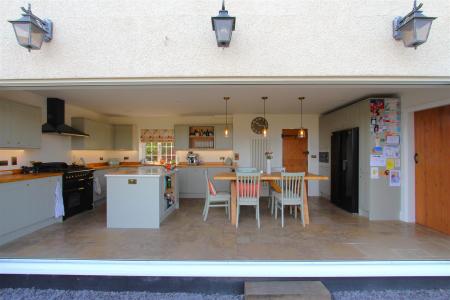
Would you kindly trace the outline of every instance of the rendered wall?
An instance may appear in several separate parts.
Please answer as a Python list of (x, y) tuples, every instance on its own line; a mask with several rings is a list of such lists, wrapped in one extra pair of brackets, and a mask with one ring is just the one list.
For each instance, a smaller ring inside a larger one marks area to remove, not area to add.
[(227, 0), (226, 5), (230, 14), (238, 17), (230, 48), (223, 50), (217, 47), (211, 25), (210, 17), (217, 14), (221, 4), (221, 0), (157, 0), (91, 1), (69, 0), (62, 1), (46, 0), (33, 0), (33, 12), (42, 18), (51, 18), (54, 23), (54, 38), (51, 43), (45, 43), (40, 51), (29, 52), (17, 44), (12, 28), (6, 21), (20, 17), (20, 7), (27, 4), (21, 0), (1, 0), (0, 8), (0, 81), (5, 79), (88, 78), (165, 78), (188, 77), (251, 77), (376, 76), (388, 77), (393, 76), (450, 76), (450, 0), (425, 0), (424, 11), (426, 15), (439, 17), (433, 24), (428, 42), (417, 49), (406, 48), (392, 38), (392, 19), (398, 15), (404, 15), (411, 10), (412, 1), (398, 0), (348, 0), (344, 1), (330, 0), (281, 0)]

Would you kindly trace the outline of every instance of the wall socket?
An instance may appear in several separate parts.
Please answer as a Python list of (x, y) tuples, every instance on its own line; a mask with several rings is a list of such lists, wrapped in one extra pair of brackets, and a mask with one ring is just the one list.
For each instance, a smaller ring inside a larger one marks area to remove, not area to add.
[(0, 166), (8, 166), (8, 160), (0, 160)]
[(99, 160), (102, 161), (103, 161), (103, 157), (100, 157)]
[(130, 157), (126, 156), (125, 155), (124, 160), (128, 160), (129, 158)]
[(239, 160), (239, 153), (234, 153), (234, 158), (235, 162), (237, 160)]
[(11, 156), (11, 165), (17, 165), (17, 157), (13, 156), (12, 158)]

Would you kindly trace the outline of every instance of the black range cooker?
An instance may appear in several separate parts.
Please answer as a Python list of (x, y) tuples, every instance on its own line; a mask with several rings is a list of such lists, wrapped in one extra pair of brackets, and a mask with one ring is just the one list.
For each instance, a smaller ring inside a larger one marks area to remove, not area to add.
[(62, 185), (64, 208), (65, 213), (64, 220), (72, 216), (87, 210), (91, 210), (93, 207), (93, 174), (94, 170), (81, 166), (73, 164), (69, 165), (63, 162), (52, 162), (48, 163), (34, 163), (32, 167), (24, 167), (23, 169), (24, 173), (63, 172), (63, 180)]

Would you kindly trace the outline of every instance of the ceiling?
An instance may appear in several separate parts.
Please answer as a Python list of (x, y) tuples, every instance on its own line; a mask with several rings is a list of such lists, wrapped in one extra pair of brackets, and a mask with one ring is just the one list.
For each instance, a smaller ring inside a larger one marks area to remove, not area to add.
[(133, 86), (95, 87), (33, 89), (31, 92), (47, 97), (55, 97), (63, 99), (68, 103), (110, 116), (132, 116), (136, 117), (176, 115), (184, 116), (197, 115), (210, 115), (223, 114), (225, 109), (223, 97), (227, 96), (231, 97), (229, 104), (229, 113), (235, 114), (244, 113), (262, 113), (263, 107), (261, 96), (267, 96), (266, 112), (271, 114), (300, 113), (300, 106), (297, 97), (302, 96), (306, 97), (303, 111), (307, 114), (320, 114), (368, 96), (381, 95), (397, 95), (401, 97), (411, 97), (423, 95), (450, 95), (450, 86), (391, 85), (230, 85), (225, 85), (214, 84), (210, 85), (167, 85)]

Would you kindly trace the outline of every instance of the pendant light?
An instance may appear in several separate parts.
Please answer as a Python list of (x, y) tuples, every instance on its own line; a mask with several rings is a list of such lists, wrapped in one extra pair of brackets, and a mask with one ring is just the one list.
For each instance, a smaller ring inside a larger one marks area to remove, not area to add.
[(303, 99), (304, 101), (305, 97), (299, 97), (301, 112), (301, 116), (300, 114), (301, 120), (301, 125), (299, 130), (298, 131), (298, 138), (305, 138), (306, 134), (306, 130), (304, 129), (302, 124), (303, 114)]
[(262, 97), (263, 103), (264, 103), (263, 106), (263, 115), (265, 122), (266, 125), (264, 125), (263, 134), (263, 135), (266, 139), (267, 135), (268, 129), (268, 124), (266, 117), (266, 110), (265, 108), (266, 104), (266, 100), (269, 98), (265, 96), (266, 97)]
[(229, 137), (229, 131), (227, 119), (227, 110), (228, 100), (231, 98), (229, 97), (224, 97), (225, 102), (225, 106), (226, 120), (225, 128), (224, 133), (224, 137), (227, 138)]

